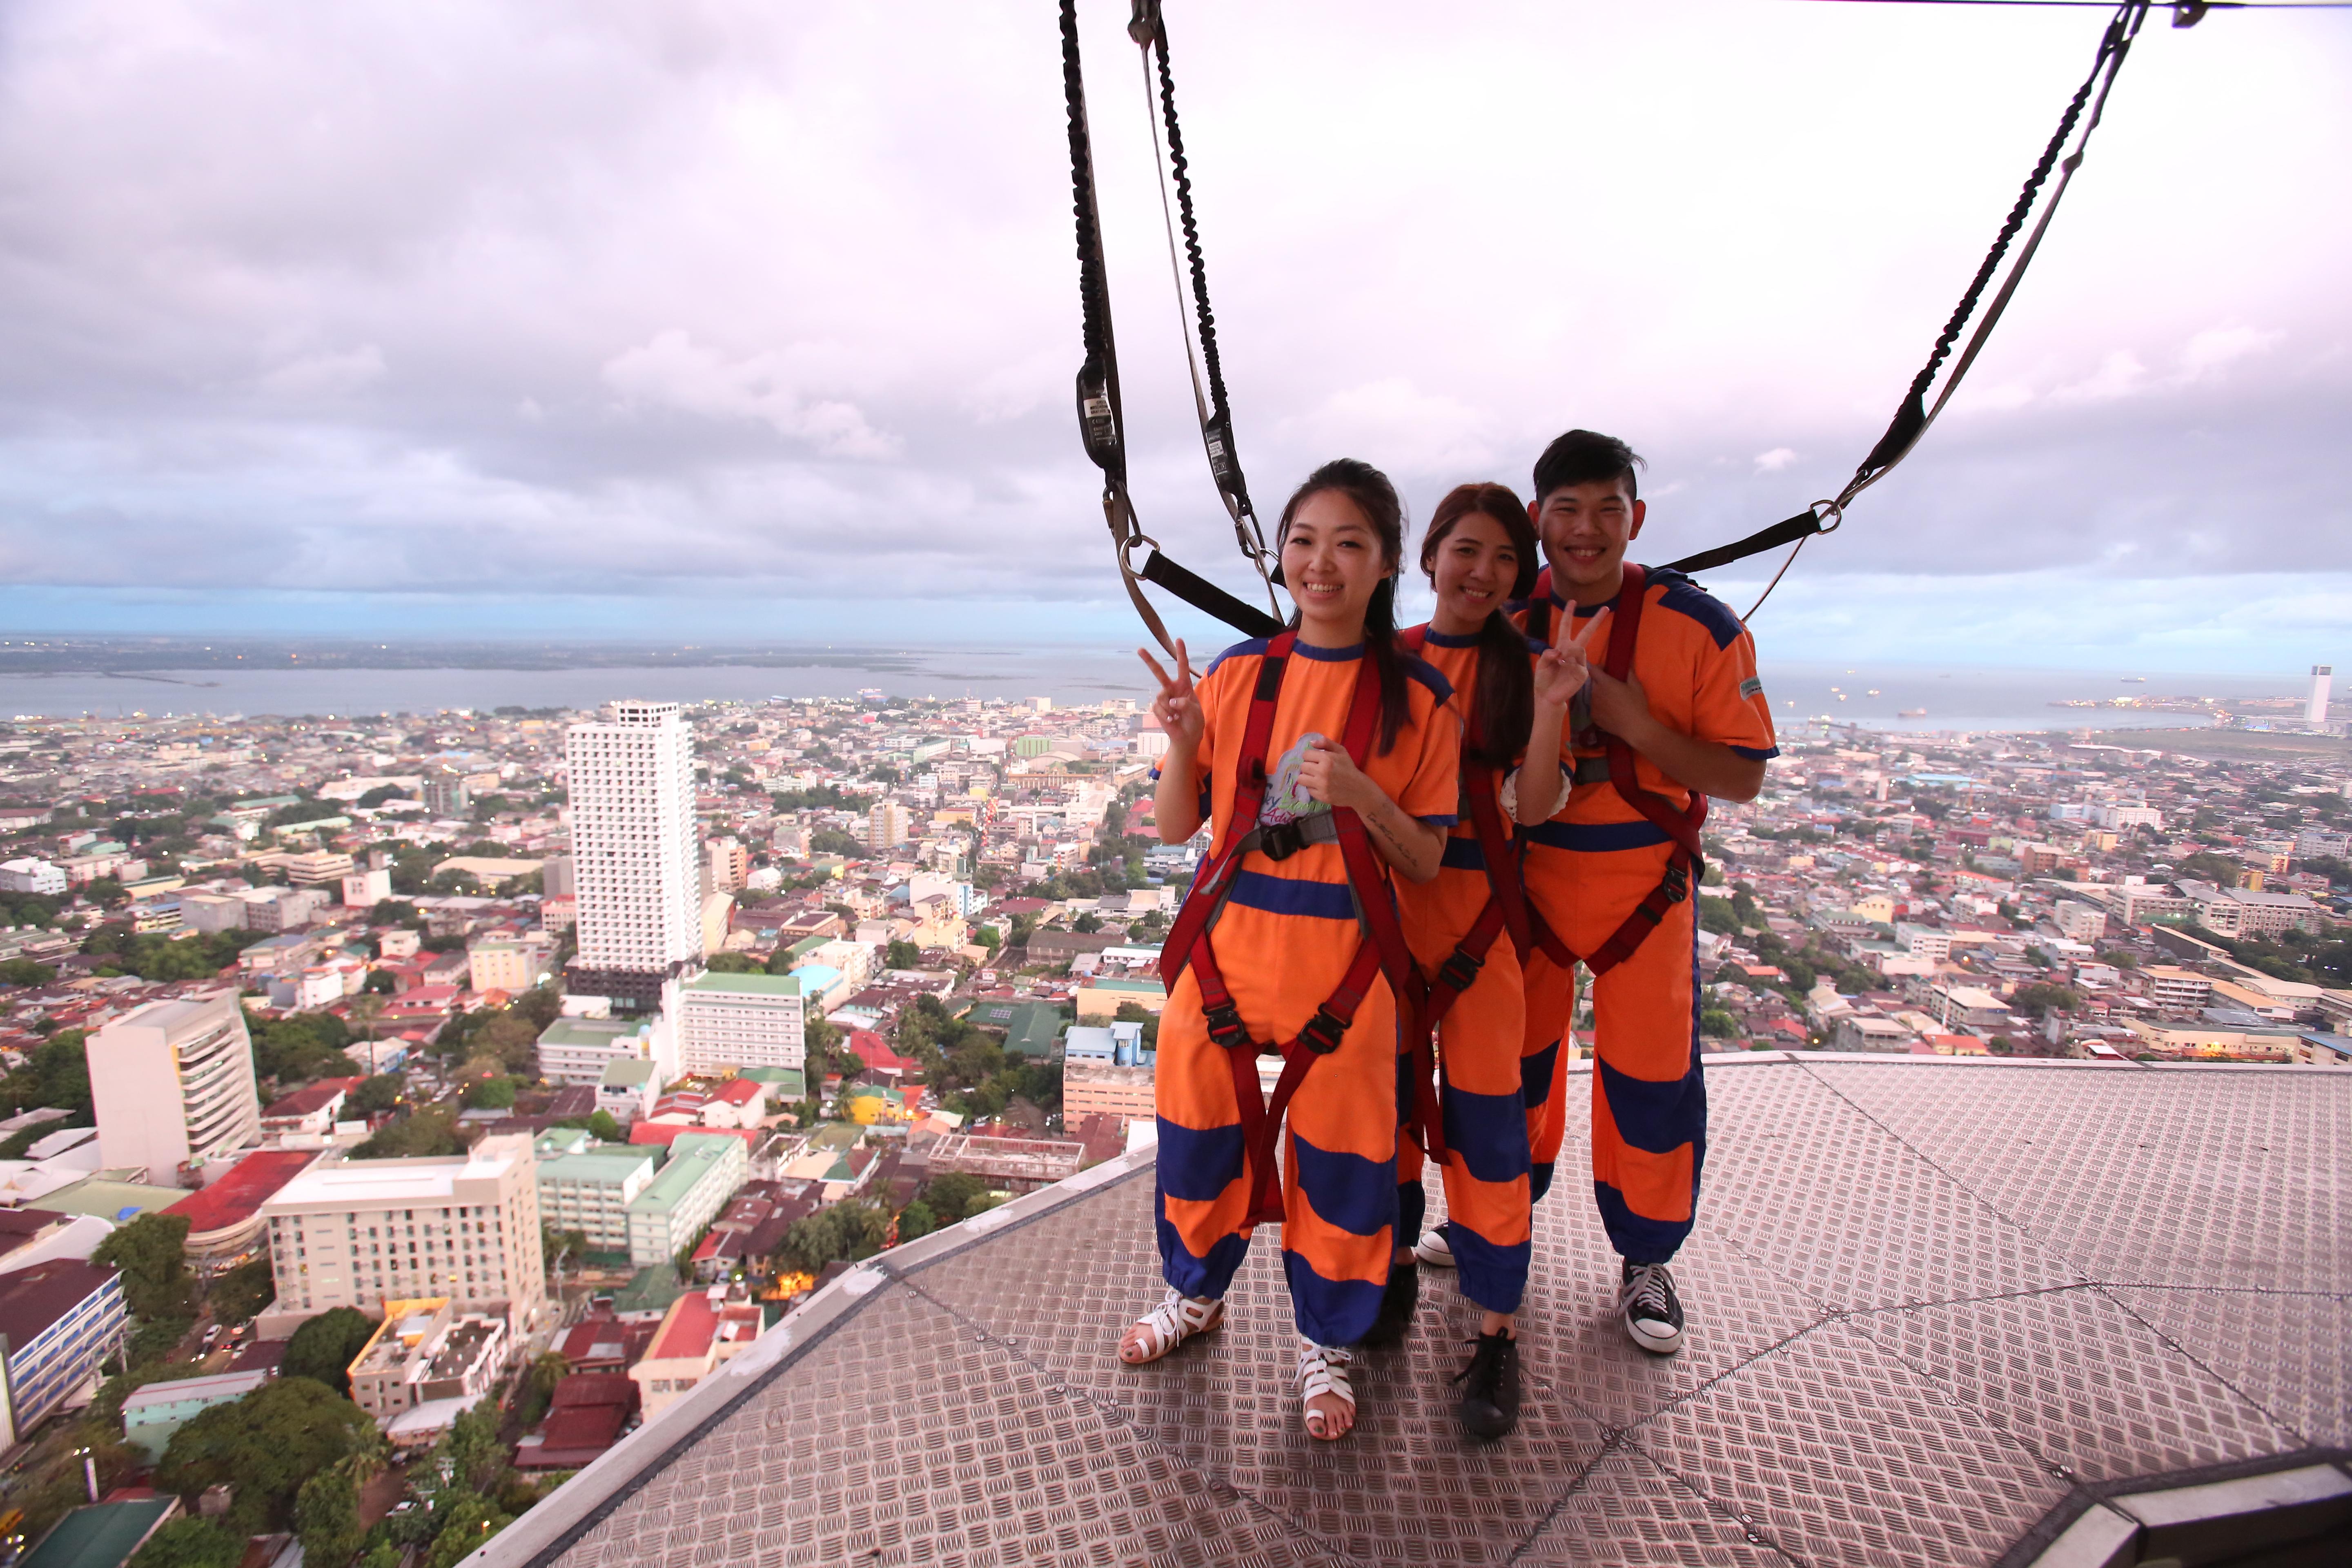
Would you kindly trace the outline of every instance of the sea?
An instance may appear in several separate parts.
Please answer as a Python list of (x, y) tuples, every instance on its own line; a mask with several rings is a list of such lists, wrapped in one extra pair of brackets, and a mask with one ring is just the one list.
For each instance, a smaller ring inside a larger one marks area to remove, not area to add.
[[(1092, 704), (1115, 697), (1148, 700), (1154, 687), (1131, 649), (996, 649), (935, 647), (890, 650), (870, 665), (737, 665), (527, 668), (473, 668), (165, 669), (111, 674), (0, 675), (0, 717), (284, 716), (342, 717), (521, 708), (581, 710), (623, 697), (693, 702), (878, 693), (928, 699), (1045, 697), (1061, 705)], [(1761, 672), (1776, 719), (1783, 723), (1826, 719), (1888, 731), (2017, 731), (2200, 727), (2210, 721), (2196, 714), (2115, 708), (2118, 698), (2301, 696), (2307, 678), (2294, 674), (2259, 675), (1788, 663), (1767, 665)], [(2095, 701), (2096, 709), (2056, 706), (2068, 701)]]

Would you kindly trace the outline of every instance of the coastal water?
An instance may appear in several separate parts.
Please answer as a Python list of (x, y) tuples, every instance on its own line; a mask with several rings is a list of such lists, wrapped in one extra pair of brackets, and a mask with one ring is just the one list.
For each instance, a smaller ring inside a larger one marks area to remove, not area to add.
[[(583, 709), (622, 696), (660, 700), (755, 701), (776, 697), (851, 696), (864, 689), (907, 697), (1049, 698), (1062, 706), (1151, 695), (1144, 670), (1129, 650), (915, 648), (877, 656), (871, 666), (737, 665), (541, 668), (436, 668), (142, 671), (132, 674), (0, 675), (0, 718), (212, 714), (344, 716), (498, 708)], [(1907, 731), (2181, 728), (2206, 721), (2192, 714), (2105, 707), (2117, 698), (2301, 696), (2305, 677), (2064, 670), (1768, 663), (1762, 671), (1776, 719), (1784, 723), (1826, 718), (1877, 729)], [(2097, 700), (2096, 710), (2052, 706), (2066, 700)]]

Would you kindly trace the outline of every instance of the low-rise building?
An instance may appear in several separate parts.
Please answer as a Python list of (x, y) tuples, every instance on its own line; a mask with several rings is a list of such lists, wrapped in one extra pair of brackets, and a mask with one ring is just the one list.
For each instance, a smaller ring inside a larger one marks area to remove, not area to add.
[(2205, 1007), (2211, 999), (2213, 985), (2210, 977), (2187, 969), (2169, 965), (2154, 965), (2144, 970), (2149, 998), (2166, 1013), (2193, 1013)]
[(1157, 979), (1097, 978), (1079, 987), (1073, 995), (1077, 1019), (1080, 1023), (1107, 1021), (1114, 1017), (1121, 1005), (1133, 1004), (1156, 1016), (1166, 1005), (1166, 986)]
[(1066, 1125), (1072, 1125), (1087, 1114), (1106, 1114), (1131, 1121), (1155, 1117), (1155, 1069), (1150, 1067), (1124, 1066), (1093, 1058), (1066, 1058), (1063, 1071), (1063, 1112)]
[(247, 1154), (220, 1176), (161, 1211), (187, 1220), (189, 1227), (183, 1247), (187, 1263), (201, 1275), (211, 1275), (243, 1261), (266, 1248), (266, 1223), (262, 1210), (270, 1198), (320, 1157), (317, 1149), (268, 1149)]
[(470, 985), (476, 991), (500, 990), (516, 994), (537, 986), (551, 971), (555, 942), (551, 934), (541, 929), (518, 934), (488, 937), (472, 943), (467, 950)]
[(597, 1108), (607, 1111), (625, 1126), (650, 1115), (663, 1084), (653, 1061), (639, 1059), (624, 1059), (608, 1062), (595, 1089)]
[(2090, 904), (2072, 900), (2060, 900), (2053, 911), (2053, 922), (2061, 934), (2074, 942), (2095, 942), (2105, 934), (2107, 912)]
[(504, 1315), (457, 1314), (448, 1297), (385, 1301), (385, 1320), (350, 1366), (351, 1398), (387, 1429), (402, 1414), (436, 1401), (455, 1400), (468, 1406), (488, 1394), (504, 1362), (509, 1343), (509, 1324)]
[(668, 1026), (657, 1017), (623, 1019), (565, 1016), (555, 1019), (539, 1037), (538, 1052), (541, 1075), (554, 1083), (594, 1088), (602, 1082), (608, 1065), (625, 1061), (644, 1061), (659, 1068), (664, 1052), (657, 1034)]
[(173, 1435), (202, 1411), (234, 1402), (267, 1384), (271, 1374), (259, 1371), (227, 1373), (146, 1384), (125, 1397), (121, 1408), (125, 1445), (141, 1450), (150, 1464), (160, 1461)]
[(727, 1302), (723, 1286), (680, 1296), (672, 1303), (646, 1354), (628, 1373), (641, 1390), (645, 1418), (650, 1422), (718, 1367), (751, 1345), (761, 1332), (762, 1313), (757, 1302)]
[(341, 1116), (350, 1091), (363, 1080), (357, 1078), (332, 1078), (319, 1079), (277, 1100), (260, 1111), (260, 1131), (266, 1136), (294, 1134), (323, 1135), (331, 1131)]

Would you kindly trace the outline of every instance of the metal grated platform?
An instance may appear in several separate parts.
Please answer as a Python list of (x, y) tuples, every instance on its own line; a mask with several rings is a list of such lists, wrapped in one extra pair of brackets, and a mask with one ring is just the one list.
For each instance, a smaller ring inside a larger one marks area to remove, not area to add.
[(1570, 1180), (1539, 1207), (1532, 1294), (1522, 1318), (1528, 1404), (1514, 1436), (1484, 1447), (1458, 1436), (1448, 1383), (1477, 1314), (1431, 1270), (1412, 1338), (1363, 1365), (1357, 1432), (1331, 1446), (1305, 1436), (1287, 1384), (1296, 1348), (1272, 1235), (1262, 1236), (1236, 1285), (1226, 1328), (1150, 1369), (1122, 1368), (1111, 1349), (1127, 1321), (1158, 1298), (1147, 1152), (859, 1268), (478, 1553), (496, 1564), (882, 1563), (960, 1568), (1017, 1564), (1630, 1563), (2024, 1563), (2102, 1496), (2147, 1484), (2342, 1459), (2352, 1447), (2352, 1074), (2294, 1068), (2149, 1068), (1759, 1055), (1710, 1063), (1713, 1131), (1699, 1227), (1675, 1267), (1693, 1323), (1685, 1352), (1656, 1361), (1630, 1346), (1610, 1312), (1615, 1270), (1583, 1186)]

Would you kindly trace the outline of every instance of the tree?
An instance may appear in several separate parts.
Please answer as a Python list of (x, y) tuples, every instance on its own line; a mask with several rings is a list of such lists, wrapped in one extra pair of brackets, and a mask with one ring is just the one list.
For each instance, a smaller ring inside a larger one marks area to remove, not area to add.
[(490, 1500), (477, 1495), (468, 1494), (458, 1497), (448, 1509), (445, 1522), (424, 1560), (425, 1568), (453, 1568), (512, 1521)]
[(46, 984), (57, 979), (57, 971), (50, 966), (23, 958), (16, 958), (0, 964), (0, 981), (11, 985), (34, 986)]
[(269, 1260), (265, 1255), (224, 1271), (214, 1282), (209, 1292), (209, 1305), (216, 1321), (233, 1326), (249, 1321), (275, 1300), (274, 1277)]
[(281, 1378), (310, 1378), (340, 1395), (349, 1392), (348, 1367), (378, 1327), (355, 1309), (339, 1306), (300, 1323), (289, 1339), (280, 1366)]
[[(236, 1494), (227, 1521), (231, 1529), (246, 1535), (290, 1523), (295, 1498), (306, 1482), (352, 1452), (373, 1420), (357, 1405), (309, 1375), (284, 1373), (237, 1401), (202, 1411), (173, 1435), (156, 1470), (156, 1486), (190, 1500), (216, 1483), (232, 1485)], [(295, 1360), (290, 1344), (287, 1362)]]
[(587, 1131), (600, 1142), (623, 1143), (627, 1141), (626, 1131), (608, 1110), (597, 1109), (587, 1120)]
[(465, 1094), (465, 1102), (469, 1108), (502, 1110), (511, 1109), (516, 1102), (517, 1093), (515, 1079), (501, 1076), (478, 1079), (467, 1085)]
[(404, 1089), (404, 1081), (400, 1075), (386, 1073), (368, 1077), (352, 1089), (345, 1101), (349, 1108), (364, 1115), (391, 1111), (397, 1105)]
[(2208, 851), (2199, 851), (2184, 858), (2173, 868), (2177, 877), (2210, 882), (2224, 889), (2236, 886), (2242, 870), (2239, 866), (2223, 856)]
[(973, 1205), (986, 1195), (986, 1187), (980, 1178), (968, 1173), (950, 1172), (932, 1177), (924, 1187), (922, 1196), (941, 1223), (956, 1223), (973, 1212)]
[(920, 963), (920, 950), (913, 943), (904, 940), (891, 940), (886, 950), (886, 967), (893, 969), (913, 969)]
[(939, 1227), (938, 1217), (929, 1204), (919, 1198), (907, 1205), (898, 1216), (898, 1238), (900, 1243), (909, 1242), (929, 1234)]
[(1727, 1011), (1709, 1006), (1702, 1011), (1700, 1021), (1700, 1033), (1705, 1037), (1716, 1038), (1729, 1038), (1737, 1037), (1740, 1032), (1737, 1018)]
[(879, 1251), (887, 1231), (888, 1216), (878, 1205), (866, 1199), (846, 1200), (793, 1223), (775, 1254), (789, 1268), (814, 1275), (836, 1259), (860, 1260)]
[(236, 1568), (244, 1554), (247, 1541), (211, 1519), (182, 1517), (162, 1526), (129, 1560), (129, 1568)]
[(353, 1148), (351, 1157), (356, 1160), (457, 1154), (465, 1147), (451, 1112), (439, 1107), (427, 1107), (386, 1123), (367, 1140)]
[(765, 972), (765, 965), (759, 960), (748, 953), (737, 952), (722, 952), (709, 955), (706, 961), (706, 967), (710, 973), (757, 973)]
[(358, 1487), (344, 1467), (338, 1465), (320, 1471), (302, 1485), (296, 1496), (294, 1524), (302, 1544), (305, 1562), (320, 1568), (342, 1568), (359, 1550), (365, 1534), (358, 1518)]
[(117, 1227), (101, 1240), (92, 1256), (95, 1262), (120, 1269), (126, 1304), (132, 1314), (143, 1320), (185, 1319), (191, 1310), (193, 1287), (184, 1261), (184, 1243), (190, 1225), (186, 1216), (150, 1212)]
[(94, 1121), (83, 1030), (64, 1029), (33, 1049), (26, 1068), (0, 1079), (0, 1103), (11, 1115), (31, 1107), (50, 1107), (69, 1112), (65, 1125), (89, 1125)]
[(2070, 987), (2051, 983), (2034, 983), (2019, 987), (2011, 998), (2012, 1008), (2032, 1017), (2039, 1018), (2053, 1011), (2063, 1013), (2072, 1012), (2082, 1005), (2083, 997)]

